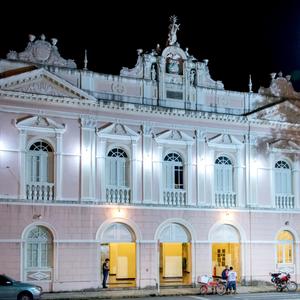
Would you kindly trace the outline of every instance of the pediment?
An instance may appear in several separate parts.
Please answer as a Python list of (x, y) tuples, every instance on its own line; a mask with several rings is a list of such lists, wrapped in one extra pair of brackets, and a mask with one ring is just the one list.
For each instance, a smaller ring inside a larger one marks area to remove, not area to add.
[(258, 119), (264, 120), (271, 121), (286, 123), (299, 124), (300, 122), (300, 108), (298, 105), (296, 100), (286, 100), (286, 101), (276, 104), (272, 106), (259, 111), (252, 115), (253, 118)]
[(106, 138), (111, 138), (123, 140), (135, 140), (135, 141), (139, 139), (139, 134), (125, 125), (118, 123), (111, 123), (107, 125), (98, 129), (98, 136), (100, 136)]
[(63, 97), (80, 99), (85, 100), (97, 100), (85, 92), (74, 86), (63, 79), (55, 75), (44, 69), (39, 69), (27, 72), (0, 79), (0, 88), (1, 90), (31, 94), (35, 94), (48, 96), (55, 97)]
[(232, 135), (228, 134), (218, 134), (208, 139), (208, 146), (212, 147), (231, 148), (239, 148), (243, 146), (243, 143), (238, 139)]
[(157, 134), (155, 139), (157, 143), (166, 144), (182, 144), (187, 145), (185, 144), (190, 144), (190, 145), (194, 143), (194, 139), (187, 134), (179, 130), (178, 130), (172, 129), (174, 130), (167, 130)]
[(300, 146), (294, 141), (286, 139), (279, 139), (268, 143), (268, 147), (271, 151), (276, 152), (281, 152), (292, 153), (299, 152), (300, 150)]
[(15, 122), (17, 128), (20, 130), (44, 132), (46, 132), (63, 133), (66, 129), (64, 124), (60, 124), (53, 120), (47, 117), (39, 116), (35, 116), (33, 117), (29, 117)]

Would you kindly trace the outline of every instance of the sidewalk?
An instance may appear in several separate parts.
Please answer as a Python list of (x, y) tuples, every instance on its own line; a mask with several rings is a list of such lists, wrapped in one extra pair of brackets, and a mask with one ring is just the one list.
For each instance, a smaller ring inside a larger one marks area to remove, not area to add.
[[(111, 289), (100, 290), (92, 292), (85, 292), (81, 291), (75, 292), (46, 293), (42, 295), (42, 300), (54, 300), (62, 299), (60, 300), (86, 299), (101, 299), (124, 298), (149, 297), (152, 296), (169, 296), (192, 295), (199, 295), (199, 287), (195, 288), (161, 288), (159, 292), (154, 289), (126, 289), (119, 290)], [(237, 290), (239, 294), (247, 293), (276, 292), (274, 286), (238, 286)]]

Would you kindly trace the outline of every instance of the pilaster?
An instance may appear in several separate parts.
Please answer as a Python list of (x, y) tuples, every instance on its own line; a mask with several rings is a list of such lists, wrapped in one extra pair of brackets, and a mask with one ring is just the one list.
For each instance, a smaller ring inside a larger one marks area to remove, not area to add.
[(81, 201), (95, 201), (95, 135), (96, 121), (87, 117), (83, 117), (81, 120)]

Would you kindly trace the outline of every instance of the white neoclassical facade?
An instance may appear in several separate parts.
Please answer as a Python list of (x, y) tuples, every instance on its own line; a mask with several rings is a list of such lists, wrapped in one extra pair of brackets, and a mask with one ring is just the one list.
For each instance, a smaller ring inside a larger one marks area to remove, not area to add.
[(299, 245), (300, 225), (300, 122), (300, 94), (294, 91), (289, 77), (273, 74), (270, 86), (254, 93), (249, 81), (249, 92), (226, 91), (222, 82), (213, 80), (209, 74), (208, 60), (200, 61), (181, 48), (177, 40), (177, 18), (172, 16), (166, 48), (144, 52), (139, 49), (135, 68), (122, 68), (119, 76), (95, 73), (87, 69), (87, 59), (82, 70), (77, 68), (74, 61), (63, 59), (58, 52), (56, 38), (48, 42), (44, 34), (40, 38), (30, 35), (28, 45), (23, 52), (10, 51), (0, 62), (0, 272), (21, 280), (38, 283), (47, 291), (75, 290), (101, 287), (102, 265), (105, 258), (110, 258), (109, 287), (133, 287), (140, 288), (196, 284), (198, 276), (206, 274), (220, 275), (225, 265), (232, 265), (237, 272), (240, 283), (252, 283), (269, 280), (269, 271), (288, 270), (296, 281), (300, 281), (300, 249)]

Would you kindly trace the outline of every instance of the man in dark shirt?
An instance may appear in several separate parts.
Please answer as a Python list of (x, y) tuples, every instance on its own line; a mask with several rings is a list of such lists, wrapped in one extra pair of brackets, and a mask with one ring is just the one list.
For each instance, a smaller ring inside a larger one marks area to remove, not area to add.
[(109, 271), (109, 259), (107, 258), (106, 257), (105, 261), (102, 266), (103, 276), (103, 280), (102, 284), (103, 288), (107, 288), (106, 282), (108, 277)]

